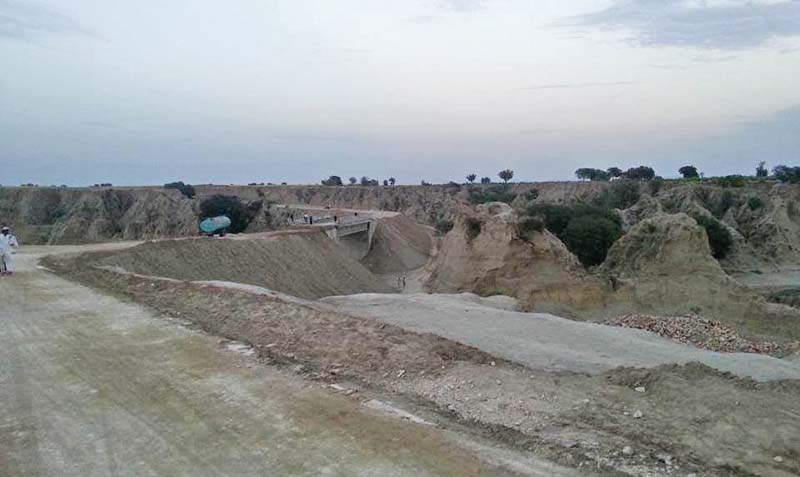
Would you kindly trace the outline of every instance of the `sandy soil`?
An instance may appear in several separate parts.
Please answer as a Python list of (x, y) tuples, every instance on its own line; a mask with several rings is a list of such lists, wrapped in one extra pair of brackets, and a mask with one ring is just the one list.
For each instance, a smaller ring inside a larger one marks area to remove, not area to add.
[(120, 267), (130, 272), (168, 277), (183, 280), (217, 280), (251, 284), (309, 299), (333, 295), (370, 291), (388, 292), (392, 289), (383, 285), (373, 274), (358, 262), (350, 258), (320, 231), (308, 230), (297, 232), (285, 232), (239, 236), (228, 239), (199, 238), (150, 242), (109, 256), (102, 260), (101, 265)]
[[(483, 440), (438, 428), (402, 422), (362, 407), (359, 399), (338, 394), (225, 348), (220, 340), (140, 307), (95, 292), (34, 268), (35, 257), (42, 251), (81, 251), (88, 247), (24, 249), (17, 257), (20, 274), (0, 281), (0, 415), (0, 474), (5, 476), (210, 475), (442, 475), (517, 475), (490, 462), (530, 475), (572, 475), (558, 466), (487, 445)], [(116, 244), (105, 249), (124, 247), (130, 244)]]

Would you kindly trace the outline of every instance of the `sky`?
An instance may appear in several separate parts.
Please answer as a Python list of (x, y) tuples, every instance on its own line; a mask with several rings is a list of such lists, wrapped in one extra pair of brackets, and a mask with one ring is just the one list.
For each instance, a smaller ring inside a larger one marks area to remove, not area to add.
[(680, 166), (692, 163), (709, 176), (753, 172), (757, 163), (800, 165), (800, 0), (335, 0), (141, 0), (121, 2), (102, 0), (0, 0), (0, 184), (85, 185), (107, 181), (116, 185), (160, 184), (176, 180), (194, 183), (316, 183), (329, 175), (398, 179), (398, 183), (462, 181), (468, 173), (495, 178), (498, 171), (510, 167), (519, 181), (570, 180), (576, 168), (651, 165), (663, 177), (675, 177)]

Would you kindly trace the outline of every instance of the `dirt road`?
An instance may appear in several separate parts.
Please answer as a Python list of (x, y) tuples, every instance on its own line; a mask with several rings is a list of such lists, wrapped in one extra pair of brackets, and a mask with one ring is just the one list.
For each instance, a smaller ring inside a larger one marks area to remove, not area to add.
[(104, 296), (35, 268), (35, 258), (43, 252), (70, 250), (39, 247), (17, 255), (20, 272), (16, 277), (0, 279), (0, 472), (3, 476), (284, 475), (400, 476), (405, 475), (518, 475), (492, 466), (502, 459), (517, 471), (530, 475), (575, 475), (549, 464), (487, 451), (473, 452), (482, 446), (450, 431), (404, 422), (366, 411), (357, 399), (344, 396), (221, 347), (218, 339), (155, 315), (141, 307)]
[(410, 294), (404, 295), (363, 294), (348, 296), (323, 298), (320, 302), (334, 306), (338, 310), (358, 317), (376, 319), (417, 332), (432, 333), (473, 346), (486, 352), (538, 369), (559, 371), (566, 370), (596, 374), (621, 366), (652, 367), (662, 364), (700, 362), (713, 368), (762, 381), (781, 379), (800, 379), (800, 367), (797, 363), (762, 355), (738, 353), (717, 353), (690, 347), (645, 331), (574, 321), (543, 313), (524, 313), (499, 309), (472, 295), (442, 295)]

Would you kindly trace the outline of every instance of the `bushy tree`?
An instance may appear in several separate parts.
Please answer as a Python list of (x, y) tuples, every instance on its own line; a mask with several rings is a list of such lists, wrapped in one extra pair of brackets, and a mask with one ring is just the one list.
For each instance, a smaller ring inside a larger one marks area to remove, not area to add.
[(338, 176), (332, 175), (327, 179), (322, 181), (322, 185), (329, 186), (342, 186), (343, 184), (342, 179)]
[(692, 165), (688, 165), (680, 168), (678, 172), (686, 179), (695, 178), (699, 178), (699, 173), (696, 167)]
[(355, 176), (349, 178), (349, 182), (351, 185), (355, 185), (358, 181), (358, 180)]
[(782, 181), (780, 182), (796, 183), (800, 182), (800, 167), (794, 167), (783, 165), (777, 165), (773, 170), (773, 174), (777, 180)]
[(476, 180), (477, 176), (476, 174), (472, 173), (466, 176), (467, 181), (471, 184)]
[(190, 199), (195, 197), (196, 193), (195, 189), (192, 185), (183, 183), (182, 181), (166, 183), (164, 186), (165, 189), (174, 189), (178, 190), (181, 194)]
[(597, 196), (593, 201), (596, 206), (611, 209), (627, 209), (640, 200), (640, 184), (634, 181), (624, 180), (615, 182)]
[(765, 161), (761, 161), (757, 167), (756, 170), (756, 177), (761, 178), (766, 178), (768, 175), (768, 171), (766, 167), (766, 163)]
[(623, 172), (620, 168), (616, 167), (609, 167), (606, 172), (609, 176), (609, 178), (617, 178), (622, 176)]
[(487, 177), (483, 177), (481, 180), (481, 184), (482, 184), (486, 185), (491, 184), (491, 178)]
[(608, 251), (613, 244), (623, 234), (620, 225), (602, 216), (582, 215), (570, 221), (563, 233), (563, 240), (568, 249), (572, 251), (585, 266), (593, 266), (601, 264), (605, 260)]
[(396, 184), (396, 179), (394, 177), (390, 177), (388, 180), (390, 185), (393, 186)]
[(577, 178), (582, 180), (601, 181), (607, 181), (610, 177), (609, 173), (605, 171), (599, 169), (589, 168), (581, 168), (576, 170), (575, 174)]
[(705, 228), (708, 238), (709, 245), (713, 256), (717, 259), (723, 259), (726, 257), (733, 245), (733, 237), (729, 230), (717, 220), (711, 217), (696, 214), (695, 219), (699, 225)]
[(506, 184), (512, 179), (514, 175), (514, 171), (510, 169), (506, 169), (499, 172), (498, 175)]
[(630, 168), (622, 175), (626, 178), (632, 180), (652, 180), (655, 176), (655, 171), (651, 167), (645, 166), (640, 166), (638, 167)]
[[(215, 195), (203, 201), (200, 205), (200, 220), (225, 215), (231, 220), (231, 225), (229, 228), (230, 233), (240, 233), (245, 231), (247, 227), (254, 217), (256, 207), (251, 208), (245, 205), (238, 197), (223, 195)], [(260, 205), (256, 201), (255, 205)]]

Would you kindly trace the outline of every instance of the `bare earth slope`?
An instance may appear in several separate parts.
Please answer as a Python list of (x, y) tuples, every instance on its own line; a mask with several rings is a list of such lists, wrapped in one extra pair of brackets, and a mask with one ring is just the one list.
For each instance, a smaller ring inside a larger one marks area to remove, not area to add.
[(495, 308), (470, 295), (385, 295), (365, 294), (350, 296), (325, 298), (321, 302), (333, 305), (339, 310), (358, 317), (376, 319), (417, 332), (432, 333), (473, 346), (489, 353), (535, 368), (558, 371), (573, 371), (597, 374), (619, 366), (654, 367), (662, 364), (700, 362), (716, 369), (759, 380), (800, 379), (800, 365), (761, 355), (737, 353), (715, 353), (683, 345), (644, 331), (573, 321), (546, 314), (514, 312)]
[(312, 299), (332, 295), (356, 293), (365, 291), (384, 292), (392, 291), (358, 262), (349, 258), (338, 246), (320, 231), (306, 230), (224, 239), (203, 238), (150, 242), (119, 252), (100, 261), (99, 265), (121, 268), (128, 272), (194, 281), (218, 280), (255, 285), (307, 299)]
[[(140, 306), (123, 302), (33, 268), (35, 256), (20, 254), (20, 275), (4, 279), (0, 288), (0, 445), (0, 474), (9, 477), (46, 476), (82, 477), (163, 475), (176, 476), (312, 475), (389, 476), (513, 475), (484, 464), (469, 451), (460, 450), (448, 434), (430, 427), (400, 422), (364, 412), (357, 401), (330, 393), (297, 377), (230, 352), (221, 352), (218, 339), (165, 320)], [(553, 465), (526, 467), (530, 475), (569, 475)]]

